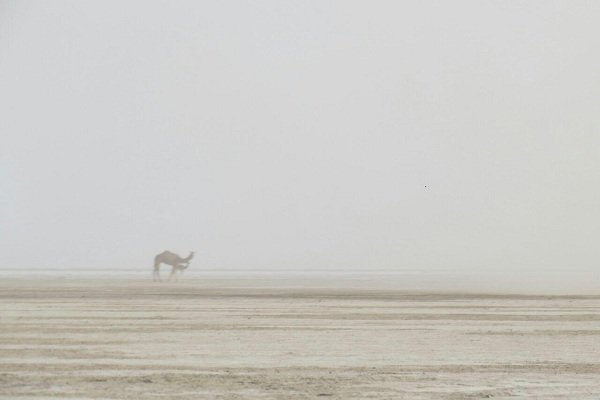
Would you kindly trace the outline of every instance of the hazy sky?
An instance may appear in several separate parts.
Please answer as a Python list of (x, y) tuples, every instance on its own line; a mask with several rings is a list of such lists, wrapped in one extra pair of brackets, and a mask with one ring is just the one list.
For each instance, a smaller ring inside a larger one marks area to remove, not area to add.
[(537, 272), (559, 269), (597, 275), (600, 245), (600, 2), (592, 1), (315, 1), (52, 1), (2, 1), (0, 7), (0, 268), (151, 268), (153, 255), (167, 248), (183, 254), (195, 249), (198, 269), (322, 269), (361, 270), (413, 268), (472, 271), (510, 269)]

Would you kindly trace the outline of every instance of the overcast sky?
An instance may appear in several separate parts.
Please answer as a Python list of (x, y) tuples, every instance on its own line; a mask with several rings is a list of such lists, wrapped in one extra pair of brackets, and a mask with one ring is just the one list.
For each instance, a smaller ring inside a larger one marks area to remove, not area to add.
[(480, 271), (506, 269), (540, 272), (560, 269), (597, 277), (600, 242), (600, 1), (249, 1), (3, 1), (0, 5), (0, 268), (151, 268), (153, 255), (167, 249), (183, 254), (196, 250), (195, 267), (212, 269), (400, 270), (404, 269)]

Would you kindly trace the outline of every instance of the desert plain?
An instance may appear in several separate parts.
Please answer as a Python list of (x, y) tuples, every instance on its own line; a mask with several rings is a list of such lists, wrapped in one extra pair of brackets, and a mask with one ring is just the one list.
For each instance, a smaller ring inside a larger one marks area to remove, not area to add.
[(175, 283), (155, 283), (148, 279), (66, 279), (18, 277), (0, 280), (0, 399), (24, 399), (328, 399), (596, 399), (600, 398), (600, 295), (543, 295), (413, 291), (366, 285), (257, 279), (189, 279)]

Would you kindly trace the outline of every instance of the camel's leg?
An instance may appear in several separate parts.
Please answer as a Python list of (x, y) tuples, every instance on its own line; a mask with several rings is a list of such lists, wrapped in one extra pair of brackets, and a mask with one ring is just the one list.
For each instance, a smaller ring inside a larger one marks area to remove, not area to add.
[(170, 282), (175, 275), (176, 277), (176, 267), (173, 267), (173, 268), (169, 276), (169, 277), (168, 281)]
[(153, 276), (153, 281), (161, 281), (160, 274), (159, 270), (160, 264), (156, 264), (154, 265)]

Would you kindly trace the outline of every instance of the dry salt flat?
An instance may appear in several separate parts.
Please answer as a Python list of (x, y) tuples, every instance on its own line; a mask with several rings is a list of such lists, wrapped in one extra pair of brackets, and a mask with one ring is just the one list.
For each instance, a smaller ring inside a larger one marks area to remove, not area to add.
[(145, 279), (64, 279), (19, 277), (0, 280), (0, 398), (31, 399), (63, 398), (70, 399), (322, 399), (515, 399), (600, 399), (600, 296), (553, 296), (410, 291), (363, 285), (340, 287), (320, 282), (255, 279), (195, 279), (169, 284), (158, 284)]

